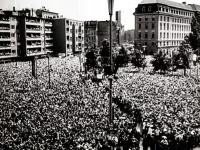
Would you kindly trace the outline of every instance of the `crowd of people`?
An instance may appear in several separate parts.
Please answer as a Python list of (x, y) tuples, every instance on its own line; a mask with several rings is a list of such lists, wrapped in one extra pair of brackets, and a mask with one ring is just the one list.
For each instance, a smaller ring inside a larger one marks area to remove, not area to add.
[(69, 149), (76, 150), (74, 149), (94, 150), (99, 149), (105, 150), (114, 147), (117, 149), (139, 149), (140, 143), (143, 140), (143, 148), (160, 149), (189, 149), (199, 144), (200, 133), (199, 98), (200, 97), (199, 84), (192, 78), (188, 78), (180, 76), (164, 76), (157, 74), (151, 75), (144, 71), (134, 74), (125, 72), (130, 71), (133, 67), (120, 68), (118, 74), (118, 79), (114, 80), (113, 85), (113, 98), (114, 120), (111, 126), (108, 121), (109, 105), (109, 87), (107, 79), (103, 80), (101, 85), (84, 78), (84, 73), (80, 72), (78, 56), (73, 58), (50, 58), (51, 75), (50, 86), (48, 84), (48, 70), (47, 59), (41, 59), (37, 60), (37, 79), (31, 76), (31, 64), (28, 62), (13, 62), (0, 65), (0, 95), (1, 99), (0, 104), (0, 149), (56, 149), (60, 150)]

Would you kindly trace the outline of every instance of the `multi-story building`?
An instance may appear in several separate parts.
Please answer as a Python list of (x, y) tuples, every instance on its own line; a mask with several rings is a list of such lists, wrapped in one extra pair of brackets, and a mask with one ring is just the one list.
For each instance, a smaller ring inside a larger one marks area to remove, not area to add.
[(58, 54), (64, 54), (65, 56), (77, 53), (80, 53), (84, 51), (84, 22), (82, 21), (73, 20), (64, 18), (58, 18), (53, 21), (54, 34), (53, 32), (54, 39), (54, 52)]
[[(102, 41), (106, 38), (107, 39), (109, 39), (110, 35), (110, 21), (106, 20), (107, 21), (85, 21), (85, 41), (86, 45), (94, 46), (95, 43), (95, 46), (99, 47), (102, 45)], [(120, 44), (122, 43), (122, 36), (124, 36), (124, 26), (122, 26), (121, 21), (121, 11), (117, 11), (116, 14), (116, 21), (113, 21), (112, 24), (112, 38), (113, 42)]]
[[(37, 17), (39, 16), (35, 13), (39, 10), (28, 9), (24, 9), (19, 11), (16, 11), (14, 7), (12, 11), (1, 11), (0, 16), (0, 59), (7, 58), (19, 58), (40, 55), (46, 55), (48, 51), (49, 52), (53, 52), (53, 32), (52, 27), (52, 25), (53, 27), (51, 15), (49, 18), (46, 14), (45, 18), (42, 18), (42, 16)], [(45, 10), (45, 12), (51, 13), (56, 16), (57, 13), (55, 13), (49, 12)], [(40, 10), (41, 12), (44, 10)]]
[(191, 31), (191, 26), (190, 24), (195, 11), (192, 6), (193, 5), (187, 5), (185, 2), (181, 3), (177, 3), (172, 1), (164, 0), (143, 0), (138, 6), (135, 10), (135, 41), (134, 39), (135, 44), (139, 45), (140, 46), (146, 46), (146, 52), (149, 53), (158, 52), (156, 51), (161, 50), (169, 54), (173, 53), (171, 52), (177, 50), (186, 35), (188, 35)]
[(133, 43), (134, 41), (134, 37), (135, 31), (136, 30), (133, 29), (125, 31), (124, 36), (124, 41), (126, 42)]
[(18, 33), (17, 32), (17, 27), (18, 21), (17, 14), (14, 12), (10, 14), (6, 13), (4, 13), (1, 9), (0, 11), (0, 58), (8, 58), (17, 57), (18, 53), (17, 40)]
[(85, 45), (87, 46), (91, 46), (96, 47), (98, 44), (98, 21), (86, 21), (84, 22), (85, 32)]

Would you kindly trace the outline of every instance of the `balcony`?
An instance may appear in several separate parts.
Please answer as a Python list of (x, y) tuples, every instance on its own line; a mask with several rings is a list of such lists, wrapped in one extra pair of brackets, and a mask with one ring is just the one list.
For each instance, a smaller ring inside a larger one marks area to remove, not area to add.
[(41, 33), (41, 30), (39, 29), (26, 29), (26, 33)]
[(45, 40), (53, 40), (53, 38), (51, 37), (46, 37)]
[(27, 19), (26, 20), (26, 24), (29, 25), (36, 25), (36, 26), (40, 25), (40, 21), (39, 20)]
[(11, 46), (0, 46), (0, 50), (7, 50), (11, 49)]
[(10, 19), (8, 18), (0, 18), (0, 24), (10, 24)]
[(46, 42), (45, 47), (52, 47), (53, 45), (53, 43), (47, 43)]
[(0, 37), (0, 41), (10, 41), (12, 39), (9, 37)]
[(40, 38), (36, 37), (29, 37), (25, 39), (28, 41), (40, 41), (42, 39), (39, 37)]
[(31, 49), (32, 48), (41, 48), (41, 45), (29, 45), (26, 47)]
[(45, 26), (48, 27), (52, 27), (52, 22), (45, 22)]

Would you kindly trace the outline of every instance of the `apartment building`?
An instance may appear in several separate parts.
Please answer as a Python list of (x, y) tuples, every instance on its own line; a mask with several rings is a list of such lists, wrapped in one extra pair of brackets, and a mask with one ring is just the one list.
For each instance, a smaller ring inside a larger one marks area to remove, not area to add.
[(0, 59), (13, 58), (20, 58), (33, 56), (46, 55), (48, 51), (49, 52), (53, 53), (53, 31), (52, 29), (53, 25), (52, 21), (53, 16), (57, 17), (59, 13), (53, 13), (46, 10), (45, 9), (43, 14), (47, 13), (48, 14), (54, 14), (49, 16), (47, 14), (44, 19), (43, 16), (38, 16), (38, 11), (43, 12), (43, 10), (24, 9), (22, 10), (16, 11), (14, 7), (13, 10), (5, 11), (1, 10), (0, 15)]
[(191, 31), (191, 26), (190, 24), (195, 11), (192, 5), (187, 5), (185, 2), (181, 3), (165, 0), (144, 0), (140, 3), (139, 3), (137, 8), (136, 8), (134, 13), (135, 17), (135, 38), (134, 42), (141, 47), (146, 45), (146, 50), (147, 54), (155, 52), (161, 50), (168, 54), (172, 54), (172, 51), (176, 51), (180, 45), (186, 35), (188, 35)]
[(55, 40), (54, 41), (54, 51), (55, 53), (67, 56), (73, 54), (75, 54), (80, 53), (84, 51), (84, 22), (82, 21), (75, 20), (63, 18), (58, 18), (53, 20), (53, 29), (54, 31), (53, 36)]
[(1, 9), (0, 12), (0, 58), (8, 58), (17, 57), (18, 53), (17, 40), (18, 35), (17, 28), (18, 21), (17, 14), (13, 12), (14, 13), (8, 14), (4, 13)]

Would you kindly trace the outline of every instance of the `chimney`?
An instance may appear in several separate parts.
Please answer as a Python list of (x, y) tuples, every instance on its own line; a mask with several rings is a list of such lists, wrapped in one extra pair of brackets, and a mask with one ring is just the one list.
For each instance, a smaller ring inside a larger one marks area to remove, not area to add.
[(16, 11), (14, 6), (13, 9), (14, 13)]
[(184, 2), (181, 3), (183, 4), (187, 5), (186, 4), (185, 0)]

